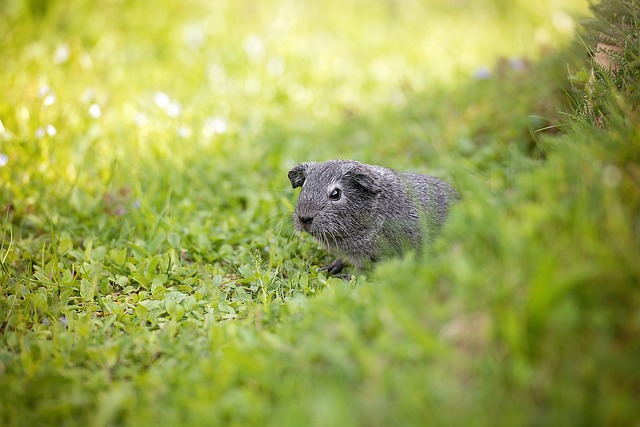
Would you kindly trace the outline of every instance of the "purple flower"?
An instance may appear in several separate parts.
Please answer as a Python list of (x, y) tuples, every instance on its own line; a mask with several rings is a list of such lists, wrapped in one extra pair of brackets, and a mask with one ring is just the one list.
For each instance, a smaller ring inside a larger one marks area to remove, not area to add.
[(509, 61), (509, 65), (513, 70), (520, 71), (524, 69), (526, 64), (524, 60), (520, 58), (511, 58)]
[(479, 66), (474, 72), (474, 78), (478, 80), (484, 80), (490, 78), (492, 73), (490, 69), (486, 66)]

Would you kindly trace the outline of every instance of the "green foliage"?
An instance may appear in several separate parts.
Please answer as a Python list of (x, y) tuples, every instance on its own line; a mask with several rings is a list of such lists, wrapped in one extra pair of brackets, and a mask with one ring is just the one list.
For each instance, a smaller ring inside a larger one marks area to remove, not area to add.
[[(584, 21), (584, 25), (589, 30), (585, 34), (585, 39), (590, 42), (590, 51), (595, 57), (591, 64), (592, 70), (591, 75), (583, 71), (573, 79), (585, 87), (585, 101), (579, 110), (580, 113), (598, 124), (605, 125), (611, 108), (626, 108), (613, 105), (627, 102), (636, 107), (640, 104), (640, 92), (637, 85), (640, 74), (640, 2), (636, 0), (604, 0), (591, 5), (593, 18)], [(611, 92), (620, 93), (624, 96), (620, 100), (610, 96)], [(597, 55), (605, 56), (607, 65), (597, 60)]]
[[(631, 71), (624, 86), (605, 85), (599, 95), (608, 126), (598, 128), (582, 117), (559, 113), (582, 102), (589, 74), (578, 60), (584, 50), (568, 41), (575, 33), (572, 16), (550, 1), (398, 2), (324, 1), (148, 3), (141, 1), (11, 1), (0, 3), (0, 33), (5, 61), (0, 72), (0, 229), (0, 424), (4, 425), (630, 425), (638, 419), (640, 266), (640, 124)], [(308, 237), (295, 235), (289, 218), (297, 193), (289, 189), (286, 173), (297, 161), (349, 158), (438, 175), (454, 182), (463, 194), (440, 240), (418, 258), (412, 253), (346, 279), (328, 277), (317, 266), (330, 260)], [(561, 7), (586, 14), (586, 4), (568, 0)]]

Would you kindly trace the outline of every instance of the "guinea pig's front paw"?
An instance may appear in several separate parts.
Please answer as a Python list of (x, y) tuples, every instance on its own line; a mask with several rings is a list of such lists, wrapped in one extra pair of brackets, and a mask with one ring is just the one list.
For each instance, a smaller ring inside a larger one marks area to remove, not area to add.
[(335, 260), (326, 266), (321, 268), (321, 270), (329, 272), (329, 274), (333, 275), (337, 275), (338, 274), (343, 270), (346, 265), (341, 259), (335, 259)]

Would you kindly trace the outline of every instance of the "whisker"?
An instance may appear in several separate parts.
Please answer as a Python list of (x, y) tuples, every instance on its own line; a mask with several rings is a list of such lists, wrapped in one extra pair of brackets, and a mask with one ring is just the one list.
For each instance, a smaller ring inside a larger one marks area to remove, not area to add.
[(282, 216), (286, 216), (290, 217), (291, 214), (287, 212), (283, 211), (279, 211), (275, 213), (266, 217), (264, 221), (267, 224), (271, 224), (271, 222), (277, 219)]

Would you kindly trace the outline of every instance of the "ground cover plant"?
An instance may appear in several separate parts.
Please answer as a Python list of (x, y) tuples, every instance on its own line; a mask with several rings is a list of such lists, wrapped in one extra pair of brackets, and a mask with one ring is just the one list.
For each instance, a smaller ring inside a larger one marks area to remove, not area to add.
[[(0, 3), (0, 33), (3, 60), (0, 77), (0, 415), (1, 425), (633, 425), (639, 417), (640, 249), (640, 125), (637, 101), (638, 39), (631, 31), (616, 39), (624, 45), (621, 71), (590, 73), (588, 37), (579, 38), (578, 20), (590, 13), (582, 1), (345, 1), (211, 2), (75, 1), (9, 1)], [(328, 276), (317, 268), (331, 259), (308, 238), (294, 235), (289, 216), (296, 199), (285, 174), (298, 161), (348, 158), (437, 175), (453, 182), (463, 195), (439, 241), (421, 257), (411, 254), (345, 280)], [(594, 29), (616, 28), (617, 20), (602, 20)], [(635, 11), (633, 2), (614, 2)]]

